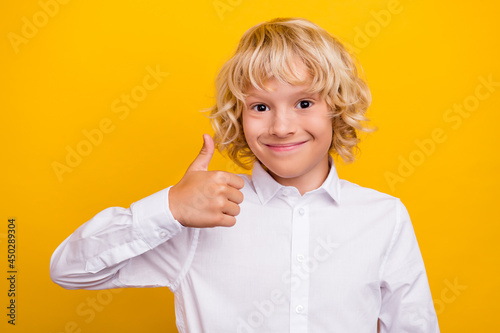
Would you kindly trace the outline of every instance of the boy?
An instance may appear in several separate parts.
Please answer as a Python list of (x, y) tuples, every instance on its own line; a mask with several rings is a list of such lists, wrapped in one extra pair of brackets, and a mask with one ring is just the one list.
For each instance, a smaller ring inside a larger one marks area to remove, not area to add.
[(439, 332), (424, 265), (407, 211), (399, 199), (339, 179), (330, 152), (338, 153), (347, 161), (353, 161), (353, 150), (358, 142), (356, 130), (363, 130), (364, 114), (371, 101), (370, 91), (358, 74), (353, 58), (336, 39), (314, 24), (304, 19), (290, 18), (265, 22), (250, 29), (243, 36), (234, 55), (222, 68), (217, 79), (217, 103), (211, 110), (217, 147), (242, 167), (253, 165), (252, 176), (218, 171), (207, 171), (215, 146), (210, 135), (204, 134), (204, 147), (178, 183), (132, 204), (128, 209), (117, 207), (105, 209), (79, 228), (56, 249), (51, 260), (51, 276), (54, 282), (68, 289), (98, 289), (128, 287), (167, 287), (175, 294), (177, 327), (180, 332), (376, 332), (411, 333)]

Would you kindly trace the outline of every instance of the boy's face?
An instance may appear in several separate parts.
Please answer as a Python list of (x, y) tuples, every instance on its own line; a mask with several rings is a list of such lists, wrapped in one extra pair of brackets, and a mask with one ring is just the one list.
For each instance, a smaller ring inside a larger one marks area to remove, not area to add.
[[(332, 123), (328, 115), (328, 105), (324, 99), (320, 99), (319, 94), (312, 94), (304, 92), (310, 85), (289, 85), (281, 83), (277, 79), (273, 78), (266, 82), (266, 86), (273, 88), (271, 92), (257, 90), (254, 86), (245, 91), (249, 95), (245, 101), (245, 106), (242, 116), (243, 128), (246, 140), (250, 148), (261, 163), (265, 166), (276, 181), (283, 185), (296, 187), (301, 194), (319, 188), (329, 173), (328, 154), (332, 139)], [(298, 68), (305, 73), (305, 66), (299, 63)]]

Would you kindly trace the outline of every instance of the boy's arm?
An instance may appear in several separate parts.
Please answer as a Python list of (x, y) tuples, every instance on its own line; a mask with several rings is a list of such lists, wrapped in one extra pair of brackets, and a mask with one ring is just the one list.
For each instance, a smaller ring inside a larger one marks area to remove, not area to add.
[(379, 317), (379, 333), (439, 333), (439, 327), (434, 307), (424, 264), (410, 218), (404, 205), (398, 200), (397, 209), (397, 220), (390, 247), (386, 256), (381, 278), (382, 305)]
[(105, 209), (80, 227), (61, 244), (53, 253), (50, 264), (50, 274), (54, 282), (68, 289), (101, 289), (128, 286), (172, 286), (189, 257), (189, 252), (195, 249), (190, 245), (196, 238), (194, 228), (221, 226), (233, 226), (236, 220), (235, 216), (239, 214), (239, 205), (243, 200), (243, 194), (239, 191), (244, 185), (243, 179), (233, 174), (220, 171), (206, 171), (214, 152), (214, 144), (210, 136), (204, 134), (204, 144), (202, 150), (189, 167), (181, 180), (175, 186), (165, 189), (134, 203), (127, 209), (116, 207)]
[[(119, 207), (111, 207), (100, 212), (87, 222), (81, 226), (61, 244), (57, 248), (51, 257), (50, 268), (51, 277), (54, 282), (67, 289), (103, 289), (121, 287), (115, 281), (117, 274), (130, 260), (143, 254), (170, 240), (185, 228), (174, 218), (167, 207), (169, 187), (134, 203), (127, 209)], [(175, 253), (179, 259), (186, 257), (187, 253)], [(173, 273), (165, 272), (168, 277), (175, 278)], [(186, 251), (190, 247), (186, 246)]]

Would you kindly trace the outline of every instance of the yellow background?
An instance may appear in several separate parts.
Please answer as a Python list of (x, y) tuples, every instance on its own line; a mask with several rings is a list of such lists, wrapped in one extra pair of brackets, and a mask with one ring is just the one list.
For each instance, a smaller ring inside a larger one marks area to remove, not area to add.
[[(2, 151), (1, 155), (0, 300), (2, 332), (175, 332), (174, 301), (168, 289), (126, 289), (113, 294), (108, 291), (68, 291), (52, 283), (49, 277), (49, 258), (57, 246), (80, 225), (105, 208), (113, 206), (128, 207), (133, 202), (177, 182), (202, 145), (202, 133), (213, 133), (208, 120), (199, 111), (213, 104), (214, 80), (218, 69), (230, 55), (244, 31), (257, 23), (279, 16), (301, 16), (309, 19), (337, 35), (357, 52), (373, 95), (369, 116), (379, 130), (364, 139), (359, 158), (353, 165), (337, 164), (341, 178), (400, 197), (410, 213), (425, 262), (442, 332), (500, 332), (498, 316), (500, 249), (497, 204), (499, 181), (498, 126), (500, 119), (500, 85), (486, 88), (480, 78), (500, 82), (499, 9), (498, 1), (438, 1), (424, 0), (316, 1), (213, 0), (201, 1), (66, 1), (55, 9), (53, 0), (29, 1), (4, 0), (0, 4), (0, 98)], [(16, 327), (7, 324), (7, 218), (17, 219), (18, 258), (17, 313)], [(102, 119), (109, 119), (113, 126), (81, 161), (58, 179), (53, 162), (66, 164), (67, 148), (84, 147), (86, 139), (82, 131), (97, 129)], [(122, 94), (139, 93), (148, 67), (169, 73), (128, 115), (114, 112), (112, 105)], [(218, 154), (211, 163), (211, 169), (240, 171)], [(466, 116), (449, 113), (454, 104), (468, 106)], [(441, 140), (431, 148), (432, 132), (441, 131)], [(413, 161), (413, 169), (403, 169), (403, 161)], [(387, 179), (388, 175), (401, 177), (391, 185)], [(417, 146), (416, 140), (428, 143), (426, 150)], [(95, 298), (99, 312), (87, 304)], [(25, 25), (37, 23), (31, 31)]]

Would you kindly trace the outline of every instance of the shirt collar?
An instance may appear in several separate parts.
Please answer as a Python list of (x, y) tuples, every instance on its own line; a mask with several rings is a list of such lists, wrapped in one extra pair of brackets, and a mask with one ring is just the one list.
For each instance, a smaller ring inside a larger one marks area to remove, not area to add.
[[(252, 175), (252, 180), (257, 194), (262, 204), (266, 204), (271, 199), (283, 188), (290, 187), (279, 184), (262, 166), (259, 161), (256, 161), (253, 166)], [(306, 193), (317, 192), (325, 192), (338, 203), (340, 202), (340, 182), (333, 159), (329, 154), (329, 159), (331, 167), (328, 176), (319, 188)]]

